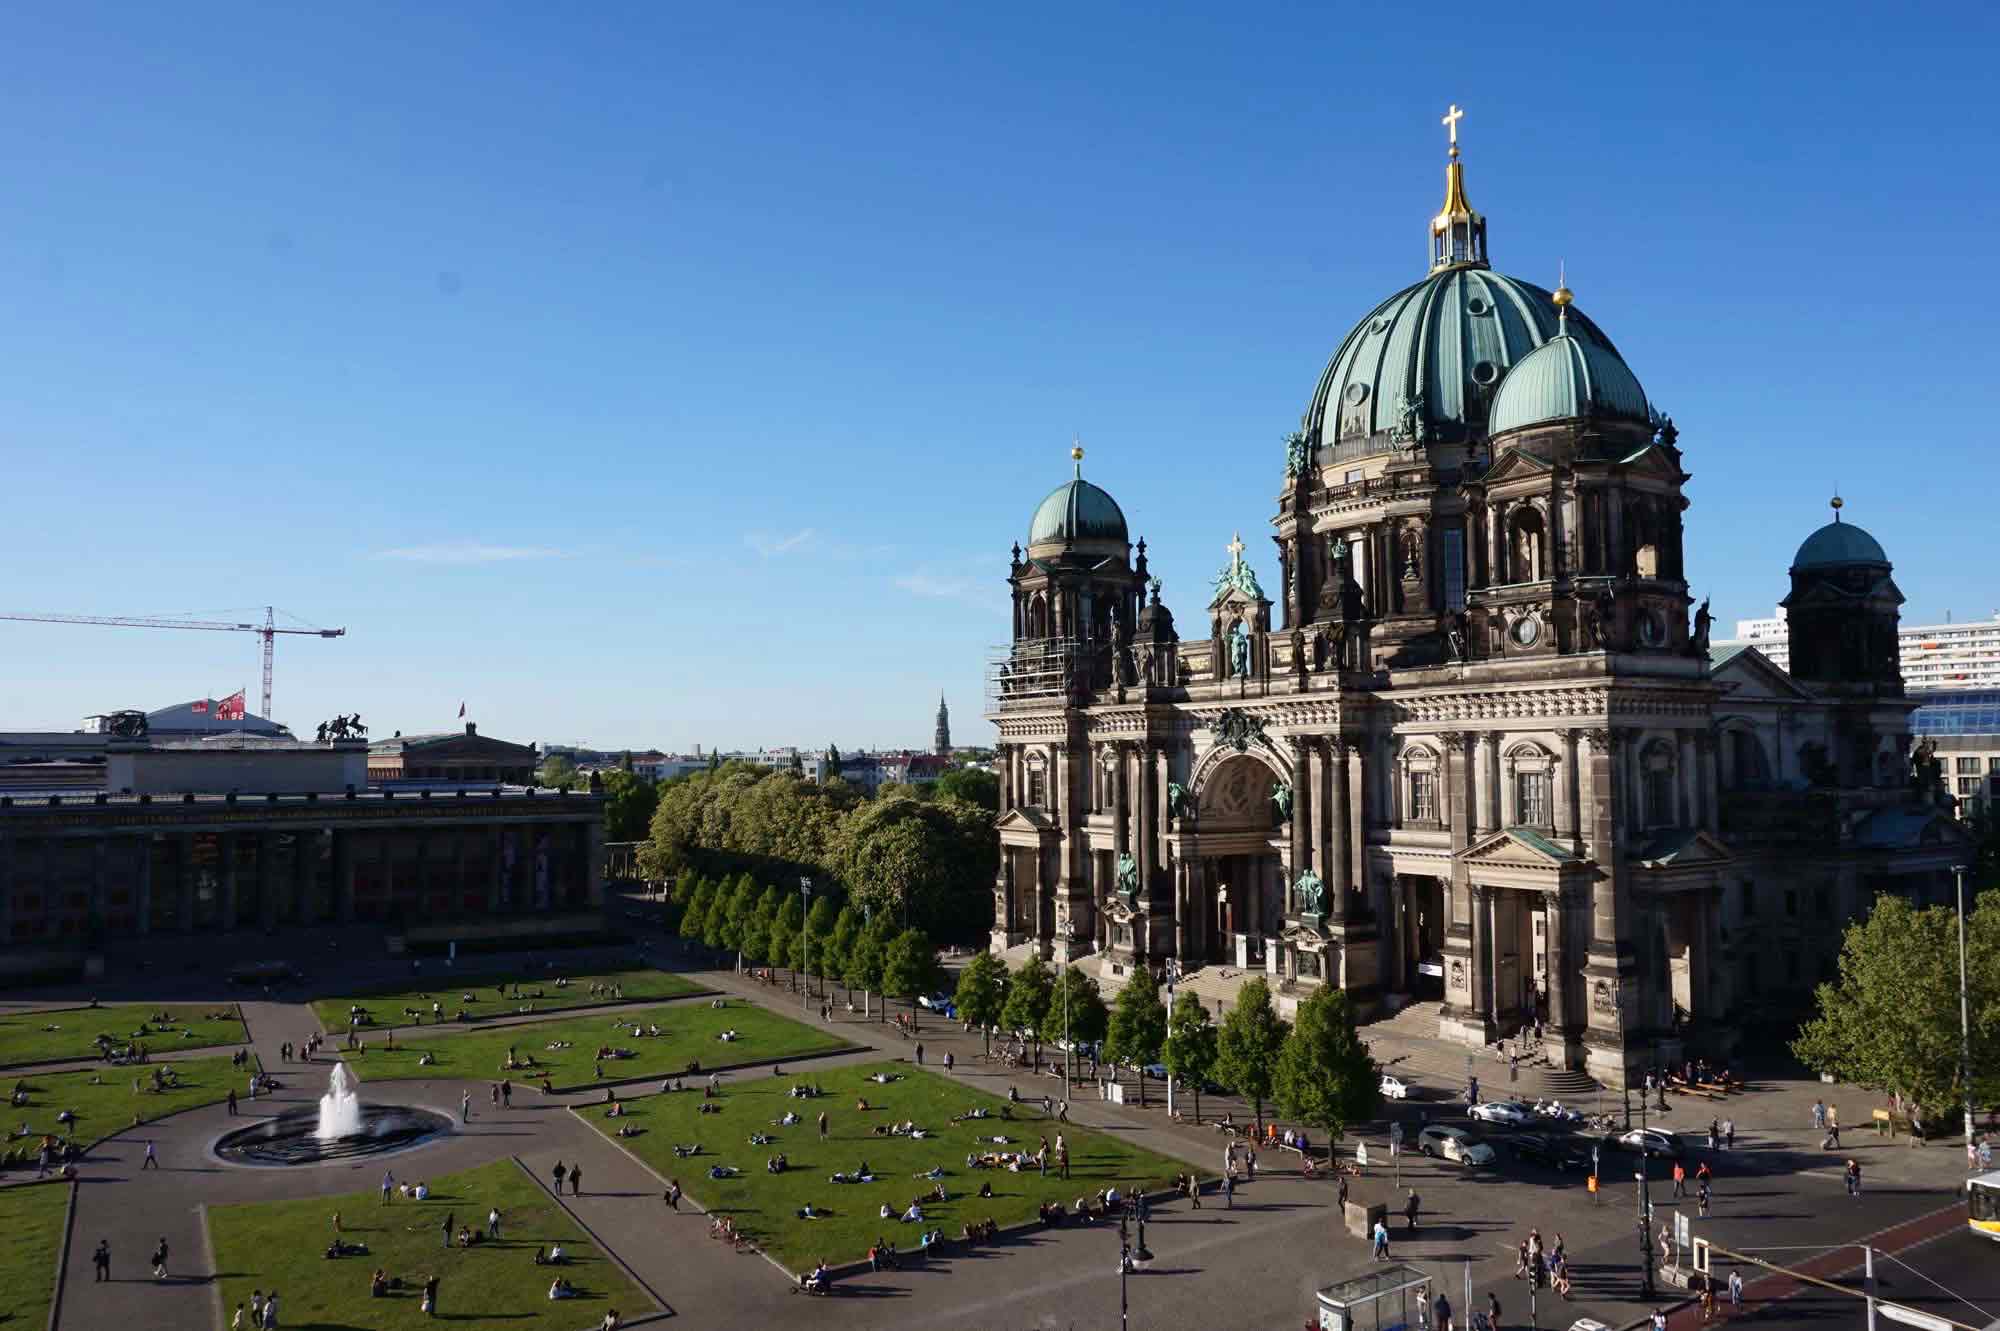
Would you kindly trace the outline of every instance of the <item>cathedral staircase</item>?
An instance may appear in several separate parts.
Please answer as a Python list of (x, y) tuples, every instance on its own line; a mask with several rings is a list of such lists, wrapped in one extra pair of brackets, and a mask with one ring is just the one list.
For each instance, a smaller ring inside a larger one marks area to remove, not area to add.
[(1417, 1084), (1462, 1095), (1466, 1084), (1467, 1058), (1471, 1054), (1471, 1073), (1480, 1079), (1482, 1098), (1555, 1099), (1584, 1109), (1601, 1088), (1583, 1071), (1551, 1068), (1541, 1061), (1521, 1060), (1510, 1082), (1506, 1047), (1497, 1042), (1478, 1049), (1446, 1040), (1439, 1036), (1440, 1001), (1410, 1003), (1393, 1015), (1361, 1027), (1360, 1032), (1383, 1069)]

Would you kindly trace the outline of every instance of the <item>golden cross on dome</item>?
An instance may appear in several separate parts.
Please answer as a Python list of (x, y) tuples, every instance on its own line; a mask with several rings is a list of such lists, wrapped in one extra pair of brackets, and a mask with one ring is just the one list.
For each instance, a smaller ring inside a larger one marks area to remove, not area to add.
[(1453, 103), (1441, 122), (1448, 128), (1450, 147), (1450, 156), (1455, 159), (1458, 155), (1457, 136), (1458, 123), (1463, 117), (1464, 111)]
[(1232, 542), (1224, 547), (1232, 555), (1232, 570), (1240, 570), (1242, 563), (1242, 552), (1247, 548), (1241, 540), (1240, 532), (1234, 534)]

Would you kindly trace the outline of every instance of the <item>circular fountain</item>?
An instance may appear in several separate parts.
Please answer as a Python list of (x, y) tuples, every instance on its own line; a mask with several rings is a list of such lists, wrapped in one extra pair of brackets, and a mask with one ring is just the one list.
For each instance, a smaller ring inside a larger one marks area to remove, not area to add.
[(276, 1166), (305, 1165), (344, 1160), (408, 1149), (450, 1132), (453, 1125), (448, 1115), (410, 1106), (362, 1104), (353, 1074), (345, 1062), (337, 1062), (331, 1071), (328, 1092), (320, 1098), (317, 1110), (300, 1107), (225, 1135), (215, 1143), (214, 1152), (223, 1159), (238, 1164)]

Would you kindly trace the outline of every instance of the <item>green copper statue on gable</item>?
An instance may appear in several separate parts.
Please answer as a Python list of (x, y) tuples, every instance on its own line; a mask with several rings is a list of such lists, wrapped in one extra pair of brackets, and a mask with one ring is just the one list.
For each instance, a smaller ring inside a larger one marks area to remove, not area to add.
[(1138, 875), (1135, 858), (1127, 852), (1118, 857), (1116, 867), (1116, 891), (1128, 897), (1135, 895), (1138, 887)]
[(1324, 913), (1325, 889), (1322, 881), (1312, 870), (1306, 870), (1296, 879), (1295, 888), (1298, 912), (1304, 916), (1319, 916)]
[(1307, 470), (1309, 461), (1309, 450), (1305, 433), (1301, 431), (1294, 431), (1284, 438), (1287, 450), (1286, 471), (1287, 477), (1294, 477)]
[(1292, 788), (1288, 783), (1280, 782), (1275, 785), (1271, 798), (1272, 802), (1276, 807), (1281, 821), (1289, 821), (1292, 815), (1294, 795)]

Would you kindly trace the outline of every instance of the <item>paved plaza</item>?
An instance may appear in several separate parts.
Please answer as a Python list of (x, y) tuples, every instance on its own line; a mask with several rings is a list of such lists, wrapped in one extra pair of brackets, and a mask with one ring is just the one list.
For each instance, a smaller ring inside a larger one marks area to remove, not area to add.
[[(374, 1186), (385, 1160), (275, 1171), (223, 1165), (209, 1150), (217, 1136), (251, 1118), (313, 1103), (324, 1090), (331, 1049), (315, 1065), (286, 1064), (280, 1049), (321, 1029), (307, 999), (336, 991), (319, 982), (306, 991), (241, 1002), (250, 1049), (285, 1085), (232, 1118), (221, 1104), (190, 1110), (98, 1144), (80, 1166), (58, 1326), (80, 1328), (132, 1326), (191, 1331), (226, 1326), (218, 1293), (258, 1274), (235, 1269), (219, 1282), (205, 1221), (208, 1209), (243, 1202), (330, 1197)], [(570, 1106), (602, 1104), (603, 1086), (546, 1096), (519, 1087), (510, 1110), (489, 1109), (488, 1082), (437, 1078), (376, 1087), (381, 1099), (457, 1115), (463, 1093), (473, 1094), (473, 1119), (447, 1138), (385, 1162), (400, 1178), (441, 1176), (511, 1159), (544, 1181), (558, 1160), (584, 1168), (585, 1188), (559, 1203), (660, 1307), (624, 1310), (626, 1326), (661, 1318), (696, 1327), (763, 1326), (808, 1315), (788, 1276), (762, 1254), (734, 1251), (708, 1238), (708, 1219), (689, 1201), (676, 1213), (662, 1204), (660, 1175)], [(1964, 1153), (1952, 1143), (1917, 1149), (1855, 1129), (1868, 1121), (1869, 1097), (1806, 1081), (1757, 1078), (1749, 1091), (1713, 1108), (1675, 1100), (1663, 1120), (1671, 1129), (1697, 1134), (1713, 1112), (1735, 1119), (1737, 1148), (1708, 1155), (1716, 1172), (1714, 1215), (1695, 1230), (1731, 1249), (1784, 1244), (1818, 1250), (1880, 1234), (1877, 1243), (1911, 1249), (1955, 1227)], [(1508, 1159), (1474, 1172), (1412, 1156), (1390, 1166), (1384, 1121), (1342, 1143), (1343, 1158), (1366, 1141), (1371, 1167), (1350, 1185), (1354, 1200), (1391, 1205), (1394, 1258), (1434, 1273), (1458, 1304), (1468, 1271), (1478, 1307), (1496, 1292), (1506, 1327), (1529, 1325), (1527, 1287), (1513, 1278), (1513, 1247), (1533, 1228), (1565, 1237), (1575, 1276), (1575, 1302), (1567, 1307), (1545, 1290), (1535, 1324), (1562, 1327), (1585, 1315), (1619, 1327), (1642, 1320), (1654, 1305), (1638, 1300), (1635, 1195), (1629, 1155), (1606, 1162), (1604, 1191), (1593, 1201), (1579, 1175), (1558, 1175)], [(1338, 1224), (1332, 1180), (1303, 1178), (1289, 1153), (1269, 1150), (1230, 1203), (1211, 1189), (1198, 1211), (1183, 1200), (1155, 1205), (1145, 1240), (1155, 1259), (1124, 1282), (1132, 1327), (1298, 1327), (1310, 1314), (1313, 1288), (1370, 1266), (1368, 1245)], [(832, 1327), (1096, 1327), (1116, 1325), (1121, 1299), (1116, 1226), (1018, 1230), (970, 1251), (947, 1241), (942, 1255), (898, 1270), (844, 1274), (835, 1297), (811, 1304), (811, 1320)], [(848, 1014), (837, 990), (831, 1024), (788, 988), (697, 966), (671, 950), (658, 961), (735, 1004), (752, 1003), (829, 1033), (853, 1051), (784, 1064), (791, 1075), (862, 1063), (913, 1061), (914, 1045), (890, 1025)], [(1071, 1091), (1073, 1124), (1184, 1163), (1213, 1182), (1222, 1164), (1224, 1138), (1212, 1127), (1171, 1120), (1155, 1093), (1148, 1108), (1103, 1102), (1087, 1080)], [(1426, 1119), (1461, 1121), (1463, 1052), (1414, 1042), (1384, 1029), (1375, 1052), (1413, 1078), (1417, 1094), (1392, 1110), (1412, 1134)], [(920, 1035), (931, 1072), (951, 1050), (959, 1079), (998, 1098), (1017, 1088), (1032, 1150), (1042, 1095), (1061, 1096), (1061, 1079), (982, 1063), (978, 1038), (928, 1019)], [(1849, 1127), (1847, 1152), (1864, 1164), (1864, 1195), (1847, 1197), (1836, 1155), (1818, 1150), (1809, 1107), (1825, 1091)], [(179, 975), (106, 998), (181, 1002), (242, 996), (204, 992), (200, 976)], [(169, 1280), (153, 1281), (144, 1259), (163, 1235), (175, 1255)], [(90, 1254), (102, 1238), (114, 1251), (113, 1280), (94, 1281)], [(400, 964), (380, 961), (356, 969), (354, 984), (390, 982)], [(1421, 1196), (1419, 1226), (1407, 1234), (1398, 1183)], [(1204, 1096), (1203, 1115), (1249, 1115), (1243, 1104)], [(609, 955), (563, 959), (578, 972), (620, 964)], [(1504, 1063), (1479, 1069), (1490, 1094), (1506, 1085)], [(1656, 1164), (1652, 1199), (1670, 1206), (1671, 1185)], [(769, 1076), (765, 1064), (742, 1068), (724, 1082)], [(153, 1140), (161, 1168), (142, 1171), (145, 1140)], [(619, 1086), (621, 1099), (653, 1094), (657, 1084)], [(601, 1313), (594, 1305), (572, 1319), (579, 1330)], [(914, 1247), (914, 1227), (900, 1226), (899, 1247)], [(425, 1035), (441, 1044), (458, 1036), (450, 1028)]]

